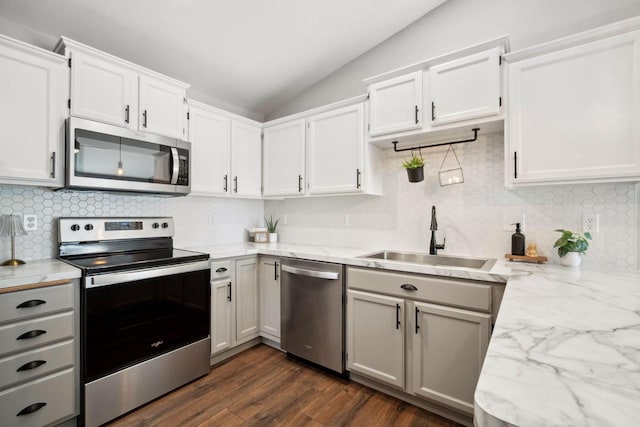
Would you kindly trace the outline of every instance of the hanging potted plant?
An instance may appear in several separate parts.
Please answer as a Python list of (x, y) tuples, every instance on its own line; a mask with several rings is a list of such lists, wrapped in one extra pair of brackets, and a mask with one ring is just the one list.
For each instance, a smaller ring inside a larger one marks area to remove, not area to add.
[(280, 219), (276, 217), (275, 222), (272, 216), (269, 217), (268, 221), (266, 217), (264, 217), (267, 229), (269, 233), (269, 242), (271, 243), (275, 243), (278, 241), (277, 228), (279, 220)]
[(562, 236), (555, 242), (554, 247), (558, 247), (558, 255), (560, 256), (561, 264), (565, 266), (576, 267), (580, 265), (581, 261), (581, 254), (585, 253), (589, 245), (588, 240), (591, 240), (591, 234), (587, 232), (583, 234), (561, 229), (557, 229), (556, 232), (562, 233)]
[(409, 182), (420, 182), (424, 180), (424, 160), (420, 153), (420, 157), (415, 156), (412, 152), (412, 158), (404, 161), (402, 165), (407, 171), (408, 178)]

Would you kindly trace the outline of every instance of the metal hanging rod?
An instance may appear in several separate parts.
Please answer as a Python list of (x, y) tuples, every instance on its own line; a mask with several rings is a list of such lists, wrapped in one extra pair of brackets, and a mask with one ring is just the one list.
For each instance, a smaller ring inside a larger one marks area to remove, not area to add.
[(398, 149), (397, 148), (398, 141), (392, 141), (394, 148), (394, 152), (398, 152), (418, 150), (447, 145), (459, 144), (462, 143), (473, 142), (477, 140), (478, 132), (481, 128), (473, 128), (472, 130), (474, 134), (473, 138), (469, 139), (456, 141), (446, 142), (435, 144), (408, 148)]

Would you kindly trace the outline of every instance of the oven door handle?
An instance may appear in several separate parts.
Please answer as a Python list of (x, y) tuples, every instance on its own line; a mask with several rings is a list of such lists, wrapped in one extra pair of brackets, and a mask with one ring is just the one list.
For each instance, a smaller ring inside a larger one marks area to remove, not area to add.
[(84, 282), (86, 288), (92, 288), (117, 284), (171, 275), (209, 269), (209, 261), (200, 261), (164, 267), (159, 267), (133, 271), (111, 273), (100, 275), (85, 277)]
[(177, 184), (180, 168), (180, 164), (179, 160), (178, 149), (175, 147), (171, 147), (170, 150), (171, 150), (172, 160), (172, 173), (171, 182), (169, 182), (173, 185)]

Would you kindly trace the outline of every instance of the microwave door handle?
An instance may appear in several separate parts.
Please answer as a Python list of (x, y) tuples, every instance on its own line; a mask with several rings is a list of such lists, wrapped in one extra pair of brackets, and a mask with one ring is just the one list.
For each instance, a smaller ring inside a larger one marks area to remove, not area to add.
[(179, 172), (180, 165), (179, 160), (178, 152), (177, 148), (173, 147), (171, 147), (172, 161), (172, 171), (171, 182), (169, 182), (173, 185), (176, 185), (177, 183)]

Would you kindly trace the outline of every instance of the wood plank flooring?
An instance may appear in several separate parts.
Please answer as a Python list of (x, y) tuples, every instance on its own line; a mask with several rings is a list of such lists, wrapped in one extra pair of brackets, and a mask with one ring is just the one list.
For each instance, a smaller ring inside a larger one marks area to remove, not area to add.
[(191, 426), (342, 426), (422, 426), (453, 427), (456, 423), (356, 383), (347, 381), (289, 358), (282, 352), (261, 344), (213, 368), (210, 374), (162, 397), (110, 423), (110, 427), (160, 426), (164, 427)]

